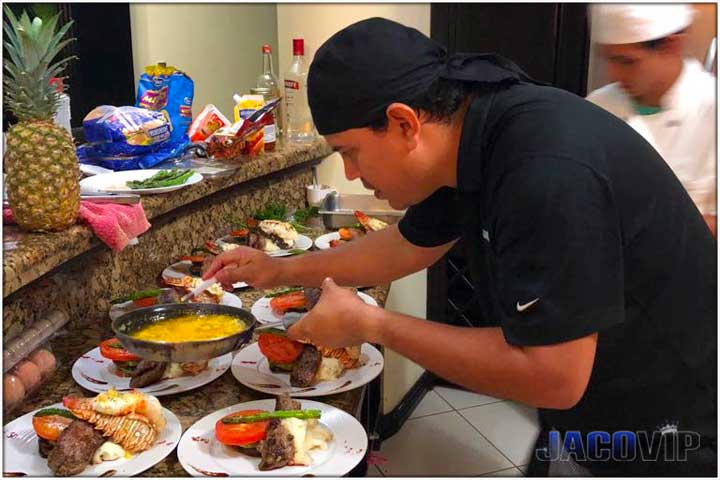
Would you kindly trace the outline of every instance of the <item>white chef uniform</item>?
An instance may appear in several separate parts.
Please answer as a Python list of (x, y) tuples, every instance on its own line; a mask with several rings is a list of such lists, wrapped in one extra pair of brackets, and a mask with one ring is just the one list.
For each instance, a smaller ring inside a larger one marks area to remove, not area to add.
[(636, 112), (633, 102), (617, 82), (591, 92), (587, 99), (607, 110), (625, 121), (643, 136), (663, 157), (675, 173), (703, 215), (716, 215), (715, 195), (716, 187), (716, 127), (715, 78), (704, 70), (699, 62), (693, 59), (685, 59), (682, 74), (661, 100), (661, 111), (650, 115), (641, 115)]
[[(607, 110), (625, 121), (648, 140), (667, 162), (686, 189), (703, 215), (716, 215), (715, 197), (716, 179), (716, 79), (704, 70), (698, 61), (686, 58), (681, 74), (675, 83), (664, 95), (658, 112), (651, 114), (640, 114), (633, 102), (617, 82), (591, 92), (587, 99)], [(601, 44), (630, 44), (659, 39), (684, 30), (692, 24), (694, 11), (689, 4), (600, 4), (592, 6), (591, 17), (594, 40)]]

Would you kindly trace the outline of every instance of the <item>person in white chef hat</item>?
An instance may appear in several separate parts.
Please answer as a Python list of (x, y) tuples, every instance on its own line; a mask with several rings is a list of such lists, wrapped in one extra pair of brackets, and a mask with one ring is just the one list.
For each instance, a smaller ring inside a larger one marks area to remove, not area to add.
[(662, 156), (681, 182), (702, 214), (714, 236), (716, 231), (716, 96), (715, 77), (705, 71), (699, 61), (684, 56), (686, 32), (693, 22), (694, 9), (688, 4), (598, 4), (592, 6), (591, 15), (592, 34), (607, 62), (607, 74), (614, 82), (591, 93), (587, 99), (624, 120), (644, 137)]

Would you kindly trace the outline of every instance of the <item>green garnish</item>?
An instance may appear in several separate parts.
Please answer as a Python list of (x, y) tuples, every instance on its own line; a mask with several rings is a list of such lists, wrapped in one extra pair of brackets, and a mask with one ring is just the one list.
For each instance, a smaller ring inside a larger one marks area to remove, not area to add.
[(39, 411), (34, 414), (34, 417), (53, 416), (58, 415), (56, 416), (61, 416), (70, 419), (74, 420), (77, 418), (69, 411), (64, 409), (58, 408), (47, 408)]
[(265, 297), (270, 298), (272, 298), (290, 293), (303, 290), (303, 287), (290, 287), (292, 288), (288, 288), (271, 293), (265, 295)]
[(179, 185), (184, 183), (194, 174), (194, 170), (184, 169), (175, 169), (171, 170), (162, 170), (154, 175), (144, 180), (140, 181), (135, 180), (126, 182), (126, 185), (132, 189), (139, 189), (158, 188)]
[(271, 334), (281, 336), (286, 336), (287, 334), (286, 330), (281, 329), (273, 327), (268, 327), (270, 328), (263, 328), (257, 331), (261, 333), (262, 334)]
[(298, 249), (290, 249), (292, 250), (288, 250), (288, 254), (291, 256), (303, 254), (308, 252), (306, 250)]
[(290, 410), (259, 413), (252, 415), (228, 417), (221, 420), (222, 424), (233, 424), (254, 423), (267, 421), (277, 419), (297, 418), (302, 420), (313, 419), (319, 419), (321, 416), (321, 411), (312, 409), (310, 410)]
[(140, 291), (121, 297), (116, 298), (110, 301), (111, 304), (124, 303), (124, 302), (138, 300), (146, 298), (155, 297), (159, 296), (163, 291), (160, 289), (150, 289), (148, 290)]
[(311, 207), (295, 210), (294, 217), (298, 222), (303, 223), (307, 222), (310, 218), (315, 217), (319, 215), (319, 211), (318, 207), (312, 206)]
[(284, 205), (276, 203), (268, 203), (264, 208), (257, 211), (253, 214), (253, 218), (259, 221), (266, 220), (271, 220), (286, 221), (287, 213), (287, 209)]
[(281, 372), (291, 372), (295, 364), (291, 363), (287, 364), (272, 362), (269, 361), (269, 367), (273, 372), (277, 372), (278, 369)]

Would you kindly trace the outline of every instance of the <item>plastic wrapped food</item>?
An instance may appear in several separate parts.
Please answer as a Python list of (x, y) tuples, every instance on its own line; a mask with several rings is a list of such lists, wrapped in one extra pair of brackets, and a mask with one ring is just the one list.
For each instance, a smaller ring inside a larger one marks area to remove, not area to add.
[(145, 109), (128, 106), (120, 107), (105, 105), (94, 108), (83, 120), (83, 125), (86, 141), (91, 144), (94, 151), (105, 156), (145, 154), (157, 150), (159, 146), (170, 138), (170, 125), (162, 114)]
[(161, 63), (146, 67), (139, 80), (136, 106), (162, 113), (169, 121), (172, 127), (170, 138), (170, 144), (179, 144), (188, 143), (187, 133), (192, 121), (192, 104), (194, 96), (194, 82), (189, 76), (174, 67)]
[(205, 140), (209, 137), (216, 131), (221, 128), (231, 125), (230, 121), (214, 105), (210, 104), (203, 108), (203, 109), (190, 126), (188, 133), (191, 142), (200, 142)]

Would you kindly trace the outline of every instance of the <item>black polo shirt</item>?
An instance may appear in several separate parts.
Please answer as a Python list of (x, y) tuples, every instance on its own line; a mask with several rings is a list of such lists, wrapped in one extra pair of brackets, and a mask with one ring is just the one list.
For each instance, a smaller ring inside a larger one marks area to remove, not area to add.
[(457, 164), (458, 188), (443, 188), (409, 210), (398, 226), (403, 236), (413, 244), (429, 248), (464, 236), (471, 250), (471, 271), (485, 319), (501, 327), (507, 343), (519, 346), (550, 345), (599, 333), (597, 351), (589, 385), (580, 403), (568, 410), (540, 410), (545, 424), (561, 430), (652, 431), (670, 421), (681, 430), (694, 430), (715, 438), (717, 315), (716, 244), (699, 211), (667, 164), (643, 138), (622, 121), (581, 98), (558, 89), (524, 83), (474, 98), (465, 117)]

